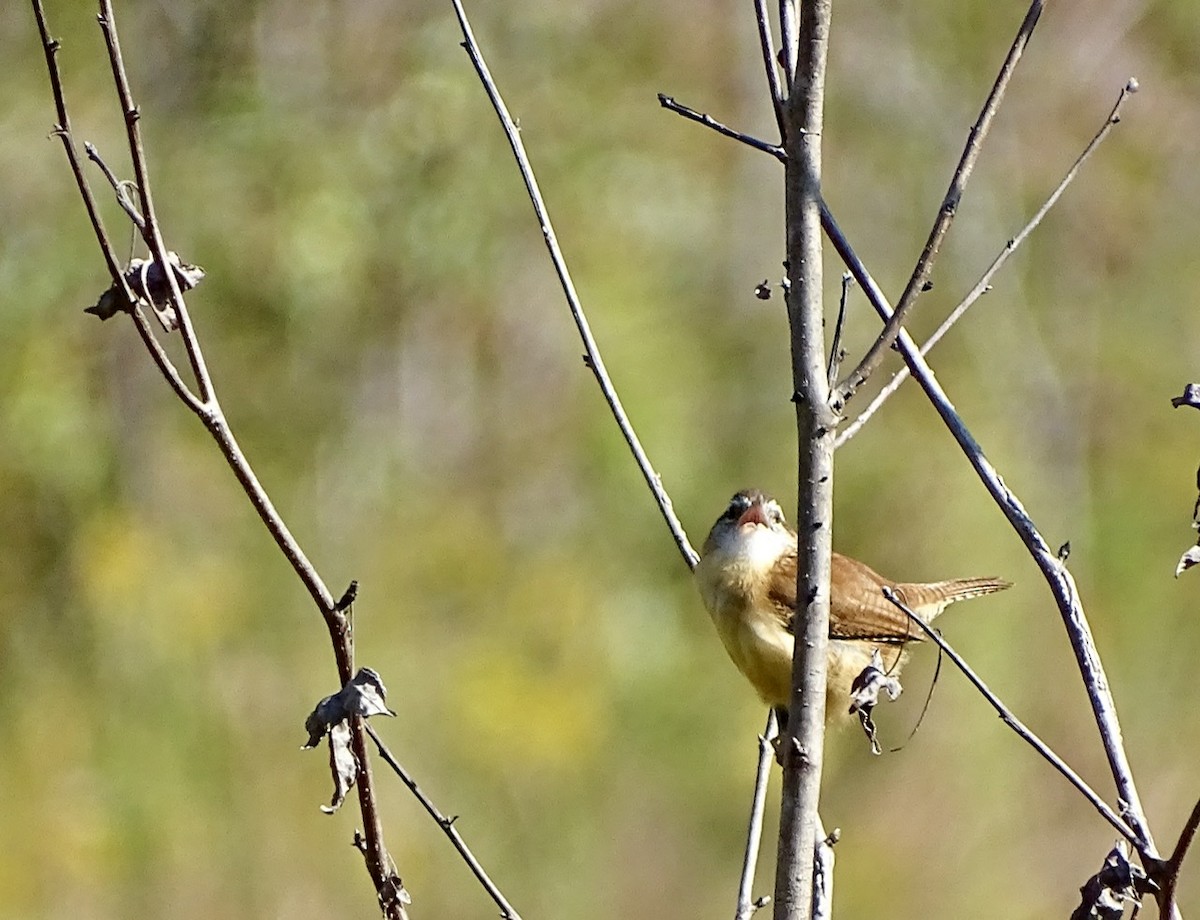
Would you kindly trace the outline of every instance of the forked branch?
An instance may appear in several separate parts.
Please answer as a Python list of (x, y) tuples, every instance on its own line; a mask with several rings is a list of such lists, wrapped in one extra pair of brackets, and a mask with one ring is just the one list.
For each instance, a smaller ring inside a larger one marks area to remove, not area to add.
[[(347, 683), (353, 674), (353, 641), (349, 622), (271, 502), (241, 450), (223, 414), (172, 265), (154, 207), (148, 164), (140, 133), (140, 114), (132, 96), (111, 0), (100, 0), (100, 23), (121, 108), (139, 197), (141, 223), (134, 221), (167, 281), (171, 302), (198, 391), (198, 395), (183, 381), (146, 319), (135, 293), (131, 290), (105, 230), (72, 135), (63, 85), (57, 62), (58, 42), (51, 38), (41, 0), (31, 0), (43, 44), (58, 120), (54, 133), (60, 138), (114, 285), (121, 291), (135, 327), (157, 367), (184, 405), (199, 418), (211, 434), (264, 524), (316, 603), (330, 633), (341, 683)], [(366, 836), (364, 850), (367, 866), (386, 915), (397, 920), (406, 916), (402, 901), (388, 893), (403, 891), (383, 843), (382, 828), (375, 800), (370, 763), (359, 716), (351, 720), (351, 745), (358, 764), (357, 787)]]
[(835, 411), (841, 412), (846, 403), (878, 367), (898, 336), (906, 317), (925, 288), (941, 245), (953, 221), (991, 125), (1014, 71), (1026, 48), (1043, 9), (1045, 0), (1034, 0), (1019, 28), (988, 96), (970, 134), (921, 254), (898, 304), (877, 338), (858, 364), (831, 396), (831, 403)]
[[(920, 348), (920, 353), (925, 356), (962, 317), (971, 306), (990, 290), (992, 280), (1009, 258), (1038, 226), (1075, 178), (1086, 161), (1120, 121), (1120, 112), (1127, 98), (1138, 90), (1137, 80), (1131, 77), (1122, 89), (1114, 106), (1103, 124), (1044, 203), (1017, 235), (1008, 241), (963, 300), (955, 307), (939, 327)], [(840, 448), (855, 435), (910, 376), (909, 368), (904, 365), (859, 415), (839, 432), (835, 447)]]

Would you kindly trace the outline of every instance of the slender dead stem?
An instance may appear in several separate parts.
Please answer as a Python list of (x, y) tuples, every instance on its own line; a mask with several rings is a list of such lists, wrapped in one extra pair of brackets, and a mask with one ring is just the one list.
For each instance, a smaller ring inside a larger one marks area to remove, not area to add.
[(784, 98), (779, 76), (769, 13), (765, 0), (755, 0), (756, 20), (760, 44), (771, 103), (781, 141), (784, 136), (785, 126), (782, 103)]
[[(38, 26), (53, 94), (58, 122), (51, 134), (60, 138), (78, 189), (83, 200), (91, 223), (107, 265), (115, 284), (123, 283), (121, 265), (105, 229), (99, 210), (83, 170), (82, 162), (74, 143), (61, 75), (57, 62), (57, 54), (62, 45), (50, 36), (43, 6), (41, 0), (32, 0), (33, 9)], [(131, 291), (126, 288), (130, 298), (129, 302), (134, 302)]]
[[(991, 289), (991, 281), (1008, 259), (1039, 225), (1077, 175), (1083, 165), (1120, 120), (1120, 111), (1129, 95), (1137, 91), (1137, 81), (1131, 78), (1122, 89), (1114, 106), (1104, 123), (1045, 202), (1018, 234), (1007, 242), (974, 286), (940, 326), (920, 348), (920, 353), (925, 356), (980, 297)], [(901, 368), (863, 411), (847, 426), (840, 431), (835, 446), (840, 448), (855, 435), (910, 376), (909, 368), (905, 366)]]
[(651, 492), (684, 560), (691, 569), (695, 567), (699, 556), (689, 542), (659, 475), (654, 469), (625, 411), (607, 370), (572, 280), (516, 124), (512, 119), (486, 64), (460, 0), (451, 0), (464, 37), (464, 46), (502, 126), (513, 153), (541, 228), (549, 253), (585, 350), (585, 363), (590, 368)]
[(686, 118), (701, 124), (724, 136), (734, 139), (754, 149), (770, 154), (782, 162), (787, 160), (782, 148), (728, 127), (705, 113), (701, 113), (678, 102), (671, 97), (659, 92), (657, 97), (661, 106)]
[(995, 115), (1015, 69), (1030, 39), (1043, 9), (1045, 0), (1034, 0), (1018, 30), (980, 114), (969, 135), (967, 142), (920, 257), (894, 312), (875, 341), (859, 363), (832, 395), (833, 410), (840, 412), (846, 403), (877, 368), (896, 339), (905, 319), (927, 282), (942, 242), (952, 223)]
[[(1080, 670), (1122, 806), (1123, 817), (1138, 836), (1140, 850), (1155, 859), (1157, 854), (1128, 760), (1113, 696), (1072, 576), (1038, 530), (1016, 495), (1010, 490), (961, 419), (907, 331), (901, 330), (896, 345), (916, 380), (969, 461), (984, 486), (1038, 565), (1056, 602)], [(829, 212), (825, 213), (827, 232), (877, 312), (885, 321), (893, 314), (885, 296), (849, 244)]]
[(1088, 800), (1101, 816), (1135, 847), (1141, 847), (1141, 842), (1134, 831), (1071, 767), (1020, 720), (978, 676), (937, 630), (923, 621), (908, 607), (903, 603), (891, 588), (885, 586), (882, 590), (887, 600), (901, 610), (938, 646), (1000, 716), (1001, 720), (1036, 751), (1062, 775)]
[[(147, 321), (127, 282), (101, 221), (72, 136), (56, 54), (59, 44), (50, 38), (41, 0), (32, 0), (42, 39), (59, 122), (55, 132), (61, 139), (113, 281), (124, 293), (136, 331), (172, 390), (208, 429), (262, 520), (318, 606), (330, 632), (342, 684), (353, 675), (353, 642), (348, 620), (278, 514), (239, 447), (223, 415), (171, 263), (154, 208), (148, 167), (140, 132), (138, 108), (134, 104), (122, 53), (111, 0), (100, 0), (100, 22), (122, 111), (140, 200), (140, 222), (134, 212), (129, 214), (167, 277), (184, 344), (200, 395), (194, 394), (180, 376)], [(402, 903), (382, 896), (393, 887), (394, 871), (383, 844), (381, 823), (374, 797), (372, 775), (360, 718), (352, 718), (352, 748), (361, 769), (356, 782), (365, 829), (367, 866), (387, 915), (398, 920), (406, 916)], [(106, 175), (120, 196), (120, 187), (105, 166)]]
[(520, 916), (508, 901), (473, 853), (455, 826), (458, 817), (446, 817), (424, 792), (415, 780), (393, 755), (370, 724), (366, 723), (365, 730), (377, 747), (379, 755), (417, 799), (425, 810), (436, 822), (484, 889), (500, 909), (500, 915), (507, 920), (521, 920)]
[(763, 899), (754, 899), (753, 888), (761, 842), (763, 821), (770, 770), (774, 759), (774, 743), (778, 736), (778, 725), (775, 710), (770, 708), (763, 734), (758, 737), (758, 756), (755, 782), (747, 831), (747, 837), (742, 870), (739, 883), (735, 920), (747, 920), (768, 902)]
[(144, 221), (143, 238), (154, 259), (162, 266), (168, 283), (172, 305), (176, 311), (185, 348), (196, 382), (200, 401), (206, 404), (213, 402), (213, 386), (203, 355), (198, 345), (175, 273), (171, 270), (166, 247), (154, 207), (148, 165), (140, 132), (140, 111), (134, 103), (122, 53), (111, 0), (99, 0), (100, 12), (98, 19), (109, 55), (110, 64), (122, 111), (141, 206), (140, 211)]

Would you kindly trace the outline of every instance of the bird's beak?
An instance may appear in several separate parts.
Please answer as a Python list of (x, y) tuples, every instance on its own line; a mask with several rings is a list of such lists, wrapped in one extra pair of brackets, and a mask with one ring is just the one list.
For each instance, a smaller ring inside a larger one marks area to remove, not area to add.
[(749, 525), (758, 524), (764, 526), (770, 526), (763, 502), (755, 501), (738, 519), (737, 524), (739, 528)]

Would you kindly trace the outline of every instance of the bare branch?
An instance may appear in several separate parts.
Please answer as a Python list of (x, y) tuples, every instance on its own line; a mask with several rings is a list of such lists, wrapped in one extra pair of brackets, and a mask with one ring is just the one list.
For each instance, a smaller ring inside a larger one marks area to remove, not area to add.
[(782, 741), (783, 784), (774, 909), (775, 920), (806, 920), (813, 916), (816, 892), (813, 862), (818, 841), (820, 784), (823, 764), (829, 625), (833, 495), (833, 440), (837, 417), (830, 407), (824, 334), (821, 211), (821, 139), (826, 65), (832, 0), (782, 0), (780, 14), (788, 95), (784, 107), (787, 302), (798, 441), (798, 544), (796, 630), (792, 667), (788, 730)]
[[(140, 133), (140, 112), (134, 103), (127, 73), (125, 68), (111, 0), (99, 0), (100, 12), (98, 19), (104, 38), (121, 107), (144, 222), (143, 237), (156, 262), (164, 266), (169, 265), (167, 250), (153, 204), (148, 165)], [(197, 385), (200, 401), (206, 404), (213, 401), (212, 382), (203, 356), (197, 343), (191, 321), (174, 273), (168, 270), (166, 274), (171, 296), (171, 304), (175, 309), (186, 351)]]
[(1184, 826), (1170, 858), (1166, 861), (1159, 879), (1162, 889), (1158, 899), (1161, 915), (1172, 916), (1176, 913), (1175, 894), (1183, 860), (1192, 844), (1200, 824), (1200, 801), (1196, 802)]
[(784, 99), (779, 76), (769, 14), (766, 5), (766, 0), (755, 0), (756, 20), (770, 98), (773, 111), (781, 140), (784, 136), (785, 127), (782, 104)]
[(697, 111), (678, 102), (672, 97), (659, 93), (657, 97), (661, 106), (684, 117), (697, 122), (724, 136), (734, 139), (752, 148), (769, 154), (782, 161), (786, 159), (783, 149), (777, 145), (773, 145), (754, 137), (732, 129), (708, 115)]
[(758, 737), (758, 760), (742, 870), (739, 885), (735, 920), (747, 920), (768, 903), (770, 898), (753, 899), (753, 888), (758, 857), (761, 845), (762, 827), (770, 770), (774, 757), (775, 743), (778, 738), (778, 724), (775, 710), (770, 708), (763, 734)]
[[(1072, 576), (1056, 552), (1051, 549), (1017, 497), (1006, 484), (961, 419), (907, 331), (902, 329), (896, 340), (897, 347), (916, 380), (969, 461), (984, 486), (1038, 565), (1056, 602), (1075, 655), (1123, 807), (1123, 815), (1138, 836), (1143, 854), (1157, 855), (1126, 754), (1113, 696)], [(877, 312), (886, 321), (892, 314), (887, 299), (849, 244), (827, 209), (822, 216), (827, 233)]]
[(520, 916), (508, 901), (470, 849), (456, 827), (457, 816), (451, 817), (445, 816), (419, 786), (415, 780), (396, 759), (370, 724), (365, 724), (365, 730), (377, 747), (379, 755), (417, 799), (446, 835), (483, 888), (500, 909), (501, 915), (506, 920), (521, 920)]
[[(139, 195), (143, 235), (156, 263), (162, 266), (191, 366), (200, 391), (199, 398), (186, 386), (151, 329), (123, 273), (102, 224), (73, 141), (56, 56), (59, 44), (50, 39), (40, 0), (32, 0), (42, 38), (59, 121), (57, 129), (115, 285), (121, 289), (136, 328), (154, 362), (180, 400), (201, 420), (217, 443), (262, 520), (319, 607), (330, 634), (342, 684), (353, 675), (353, 643), (349, 623), (343, 612), (336, 609), (334, 599), (282, 520), (241, 451), (223, 415), (189, 317), (154, 210), (148, 168), (140, 134), (138, 109), (134, 105), (110, 0), (100, 0), (100, 22), (124, 118)], [(351, 718), (351, 746), (359, 766), (358, 793), (366, 834), (365, 851), (368, 868), (387, 917), (399, 920), (406, 916), (402, 900), (396, 896), (394, 868), (384, 846), (361, 718)], [(116, 180), (109, 170), (105, 170), (110, 182)]]
[(1025, 726), (1007, 706), (996, 696), (949, 644), (938, 631), (918, 617), (909, 607), (904, 604), (890, 587), (883, 587), (882, 592), (886, 599), (902, 611), (940, 648), (999, 715), (1002, 721), (1024, 740), (1061, 774), (1082, 794), (1104, 819), (1110, 823), (1118, 832), (1140, 850), (1143, 845), (1137, 834), (1070, 766), (1035, 734)]
[(658, 474), (651, 464), (630, 422), (608, 373), (573, 283), (516, 124), (511, 117), (485, 62), (460, 0), (452, 0), (464, 39), (463, 44), (505, 132), (539, 222), (549, 253), (585, 350), (585, 364), (591, 369), (615, 419), (635, 459), (683, 558), (690, 568), (694, 568), (699, 556), (690, 543)]
[(1015, 69), (1030, 39), (1043, 9), (1044, 0), (1033, 1), (1014, 39), (976, 122), (971, 129), (967, 142), (920, 257), (892, 316), (858, 365), (832, 395), (834, 411), (840, 412), (846, 403), (877, 368), (896, 339), (906, 317), (920, 294), (925, 288), (942, 242), (952, 223), (995, 115)]
[[(1008, 241), (974, 286), (919, 350), (922, 355), (927, 354), (981, 296), (991, 290), (991, 281), (1012, 254), (1039, 225), (1098, 146), (1120, 121), (1120, 111), (1126, 99), (1139, 88), (1136, 79), (1130, 78), (1122, 89), (1114, 106), (1104, 123), (1042, 206), (1016, 236)], [(863, 411), (839, 433), (836, 443), (838, 449), (852, 438), (909, 377), (909, 370), (906, 366), (901, 368)]]
[[(60, 43), (50, 36), (44, 10), (41, 0), (31, 0), (45, 56), (48, 73), (54, 98), (58, 123), (51, 132), (61, 140), (73, 175), (114, 284), (122, 283), (122, 272), (121, 265), (105, 229), (98, 207), (84, 173), (82, 163), (73, 139), (60, 70), (57, 63), (57, 54), (61, 47)], [(128, 301), (134, 301), (132, 294)]]

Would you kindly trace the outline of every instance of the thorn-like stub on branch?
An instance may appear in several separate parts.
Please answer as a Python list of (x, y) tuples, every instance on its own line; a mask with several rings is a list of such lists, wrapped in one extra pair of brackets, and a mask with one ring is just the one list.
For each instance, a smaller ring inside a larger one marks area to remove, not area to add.
[(753, 902), (752, 906), (755, 911), (763, 909), (772, 902), (772, 897), (768, 895), (762, 895)]
[(754, 290), (754, 294), (757, 299), (764, 301), (769, 300), (771, 296), (771, 289), (768, 280), (765, 279), (757, 285)]
[(921, 288), (921, 292), (924, 293), (929, 291), (933, 289), (934, 285), (933, 281), (927, 279), (922, 283)]
[(358, 590), (358, 584), (357, 580), (352, 580), (342, 596), (338, 600), (335, 605), (336, 612), (344, 612), (355, 602)]
[(1071, 545), (1069, 539), (1060, 546), (1057, 552), (1057, 558), (1060, 563), (1066, 563), (1069, 557), (1071, 550)]
[(839, 843), (842, 835), (841, 827), (836, 827), (826, 836), (824, 843), (828, 846), (832, 847)]
[(890, 701), (896, 700), (902, 692), (901, 684), (897, 678), (888, 674), (884, 669), (880, 652), (877, 648), (873, 653), (870, 664), (854, 679), (851, 687), (849, 712), (853, 714), (857, 713), (874, 755), (881, 755), (881, 749), (878, 743), (876, 728), (872, 718), (872, 711), (879, 702), (879, 696), (882, 691)]
[(351, 737), (349, 719), (351, 715), (359, 715), (365, 718), (375, 715), (396, 715), (386, 705), (386, 690), (378, 673), (372, 669), (363, 667), (340, 691), (321, 700), (307, 718), (305, 725), (309, 738), (303, 749), (313, 748), (328, 734), (331, 772), (334, 780), (334, 793), (328, 806), (322, 806), (322, 811), (331, 814), (338, 810), (357, 778), (359, 766), (350, 745)]

